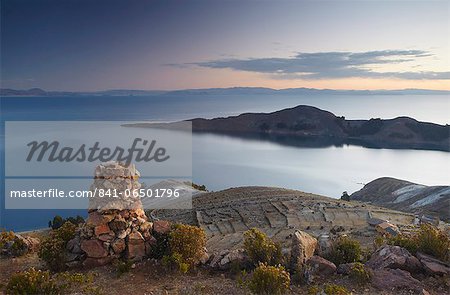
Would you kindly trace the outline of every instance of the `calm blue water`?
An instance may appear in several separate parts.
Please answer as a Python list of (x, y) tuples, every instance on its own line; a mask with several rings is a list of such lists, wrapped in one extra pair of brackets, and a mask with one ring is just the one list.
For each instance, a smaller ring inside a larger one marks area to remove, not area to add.
[[(361, 188), (362, 184), (382, 176), (390, 176), (429, 185), (450, 184), (450, 153), (434, 151), (371, 149), (355, 146), (350, 146), (319, 148), (300, 148), (267, 141), (208, 134), (195, 134), (193, 138), (193, 181), (204, 184), (212, 191), (234, 186), (251, 185), (265, 185), (292, 188), (339, 198), (343, 190), (352, 192)], [(303, 104), (316, 106), (349, 119), (365, 119), (374, 117), (389, 118), (400, 116), (410, 116), (419, 120), (445, 124), (450, 123), (450, 100), (448, 96), (441, 95), (437, 96), (345, 96), (341, 95), (331, 96), (316, 95), (310, 96), (269, 95), (255, 96), (251, 95), (239, 96), (216, 95), (186, 96), (163, 95), (148, 97), (46, 97), (1, 98), (1, 183), (0, 191), (4, 193), (4, 121), (15, 120), (19, 121), (82, 120), (116, 121), (177, 120), (198, 117), (212, 117), (234, 115), (245, 112), (267, 112)], [(4, 210), (4, 203), (2, 199), (0, 215), (0, 226), (10, 229), (19, 230), (46, 227), (48, 221), (56, 214), (68, 216), (85, 213), (79, 210)]]

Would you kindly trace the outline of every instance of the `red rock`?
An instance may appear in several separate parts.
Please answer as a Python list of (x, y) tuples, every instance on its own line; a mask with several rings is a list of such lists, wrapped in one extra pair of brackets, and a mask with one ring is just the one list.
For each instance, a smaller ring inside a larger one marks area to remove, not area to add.
[(127, 226), (127, 223), (125, 219), (119, 215), (112, 221), (109, 224), (110, 229), (111, 229), (115, 232), (120, 232), (118, 231), (126, 230)]
[(126, 255), (128, 259), (133, 260), (141, 260), (144, 256), (145, 258), (146, 250), (144, 240), (129, 240), (126, 251)]
[(128, 236), (128, 240), (131, 242), (133, 242), (133, 240), (144, 240), (144, 238), (141, 233), (135, 230), (133, 230)]
[(432, 275), (443, 275), (450, 274), (450, 267), (443, 262), (428, 255), (421, 253), (417, 253), (417, 258), (419, 259), (423, 266), (426, 272)]
[(105, 215), (101, 214), (97, 211), (94, 211), (90, 212), (88, 217), (86, 221), (87, 225), (99, 226), (100, 225), (106, 224), (112, 220), (113, 216), (111, 215)]
[(111, 246), (115, 254), (119, 254), (125, 251), (126, 245), (125, 240), (123, 239), (117, 239), (113, 242), (112, 242)]
[(94, 228), (94, 232), (96, 236), (99, 236), (103, 234), (107, 234), (111, 231), (108, 225), (106, 224), (102, 224), (100, 225), (99, 225)]
[(96, 239), (92, 240), (83, 240), (81, 243), (81, 249), (86, 253), (88, 257), (95, 258), (101, 258), (105, 257), (109, 254), (108, 253), (104, 247), (102, 242)]
[(98, 236), (98, 239), (104, 242), (109, 242), (113, 240), (115, 236), (112, 234), (100, 234), (102, 235)]
[(422, 266), (419, 260), (408, 252), (407, 250), (398, 246), (384, 245), (374, 253), (366, 264), (369, 268), (376, 269), (389, 268), (396, 269), (396, 268), (404, 270), (411, 272), (421, 272)]
[(313, 275), (314, 274), (323, 275), (328, 275), (332, 274), (336, 272), (336, 265), (333, 263), (319, 256), (313, 256), (305, 263), (310, 266), (311, 266)]
[(89, 257), (83, 261), (83, 266), (88, 268), (102, 266), (108, 264), (112, 261), (112, 257), (95, 258)]
[(166, 234), (170, 232), (171, 228), (170, 222), (165, 220), (158, 220), (153, 223), (153, 231), (159, 234)]
[(423, 288), (423, 284), (419, 281), (411, 276), (409, 272), (403, 270), (397, 269), (376, 269), (371, 277), (371, 281), (373, 286), (381, 290), (387, 291), (391, 291), (395, 289), (404, 290), (413, 290), (418, 292), (422, 292)]

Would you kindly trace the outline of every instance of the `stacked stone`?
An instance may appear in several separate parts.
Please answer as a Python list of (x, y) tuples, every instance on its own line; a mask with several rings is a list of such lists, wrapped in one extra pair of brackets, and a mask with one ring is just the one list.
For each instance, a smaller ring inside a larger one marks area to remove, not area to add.
[(151, 248), (157, 241), (152, 235), (153, 229), (153, 223), (148, 221), (139, 198), (127, 198), (119, 193), (129, 189), (139, 189), (140, 185), (138, 181), (139, 173), (133, 165), (126, 166), (120, 163), (111, 162), (97, 166), (95, 173), (95, 181), (89, 190), (93, 191), (103, 189), (115, 189), (118, 196), (117, 198), (103, 197), (95, 197), (90, 201), (88, 217), (85, 224), (80, 228), (75, 239), (68, 244), (68, 250), (75, 254), (82, 254), (83, 265), (89, 267), (103, 265), (108, 263), (115, 258), (123, 257), (134, 261), (139, 260), (150, 254)]

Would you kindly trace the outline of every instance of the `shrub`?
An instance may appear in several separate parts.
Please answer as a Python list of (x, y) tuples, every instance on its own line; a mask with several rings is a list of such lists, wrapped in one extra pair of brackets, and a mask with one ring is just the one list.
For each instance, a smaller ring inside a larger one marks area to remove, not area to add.
[(92, 287), (93, 277), (79, 273), (60, 273), (53, 276), (47, 271), (36, 270), (32, 268), (28, 270), (16, 273), (11, 276), (6, 286), (6, 294), (56, 294), (73, 293), (75, 290), (79, 292), (80, 291), (84, 294), (99, 294), (100, 290), (96, 287)]
[(30, 269), (30, 270), (13, 274), (10, 278), (8, 283), (6, 287), (6, 293), (9, 294), (59, 294), (62, 292), (62, 288), (56, 284), (56, 282), (50, 277), (50, 272), (46, 271), (36, 270), (34, 268)]
[(248, 285), (251, 291), (257, 294), (283, 294), (289, 289), (290, 283), (290, 278), (289, 273), (285, 271), (284, 267), (280, 266), (271, 266), (264, 263), (260, 263), (258, 267), (254, 271), (251, 279)]
[(187, 273), (189, 269), (190, 265), (188, 263), (184, 262), (184, 260), (181, 254), (177, 253), (174, 253), (170, 255), (165, 255), (162, 259), (162, 264), (167, 270), (172, 271), (178, 271), (182, 273)]
[(416, 236), (417, 243), (417, 247), (419, 251), (433, 256), (439, 259), (446, 261), (450, 261), (450, 238), (442, 231), (433, 226), (428, 224), (423, 224), (420, 229)]
[(342, 286), (334, 284), (326, 284), (322, 290), (319, 286), (313, 286), (309, 287), (308, 291), (308, 295), (320, 295), (324, 294), (329, 295), (346, 295), (353, 294), (347, 290), (344, 286)]
[(183, 224), (175, 225), (169, 236), (169, 247), (172, 255), (176, 253), (180, 254), (184, 262), (192, 266), (198, 263), (204, 254), (204, 249), (206, 245), (206, 235), (203, 229), (195, 226), (187, 225)]
[(15, 237), (15, 235), (13, 231), (7, 231), (3, 229), (2, 229), (0, 233), (0, 249), (1, 249), (9, 242), (13, 241)]
[(347, 295), (352, 294), (343, 286), (342, 286), (334, 284), (327, 284), (326, 286), (325, 284), (324, 293), (327, 295)]
[(335, 264), (338, 265), (346, 263), (350, 263), (359, 261), (362, 252), (360, 243), (356, 240), (346, 237), (341, 237), (334, 242), (332, 249), (330, 253), (327, 258), (327, 259), (331, 261)]
[(424, 224), (420, 227), (419, 231), (411, 235), (400, 234), (394, 237), (390, 236), (386, 237), (386, 243), (392, 245), (400, 246), (406, 249), (413, 254), (420, 252), (433, 256), (444, 261), (450, 261), (450, 239), (448, 235), (444, 232), (433, 226), (429, 224)]
[(28, 247), (27, 245), (22, 238), (19, 238), (13, 231), (9, 231), (3, 230), (0, 233), (0, 254), (11, 255), (15, 257), (21, 256), (28, 252)]
[(15, 236), (13, 240), (13, 243), (10, 249), (10, 252), (12, 256), (16, 257), (24, 255), (28, 251), (28, 247), (26, 243), (20, 238), (16, 236)]
[(133, 262), (129, 260), (117, 260), (115, 264), (116, 268), (117, 274), (119, 277), (126, 273), (130, 272), (132, 268)]
[(52, 231), (48, 237), (42, 241), (38, 252), (38, 256), (45, 261), (50, 270), (55, 271), (63, 271), (66, 267), (65, 263), (66, 251), (66, 246), (68, 241), (74, 238), (76, 226), (70, 222), (65, 222), (61, 227), (56, 230)]
[(399, 234), (396, 236), (391, 236), (389, 235), (386, 239), (386, 243), (390, 245), (400, 246), (401, 247), (406, 249), (411, 253), (415, 254), (418, 250), (418, 246), (416, 242), (415, 237), (410, 235)]
[(67, 222), (70, 222), (75, 225), (80, 225), (78, 224), (84, 223), (84, 218), (78, 215), (75, 217), (69, 217), (65, 219), (58, 215), (56, 215), (53, 219), (53, 221), (49, 221), (49, 227), (50, 227), (55, 230), (60, 228), (61, 226)]
[(352, 267), (349, 274), (350, 278), (352, 279), (359, 284), (364, 285), (368, 283), (369, 282), (371, 277), (371, 273), (366, 269), (362, 263), (358, 262), (356, 262)]
[(271, 265), (275, 265), (282, 264), (283, 258), (281, 250), (281, 246), (273, 241), (269, 238), (262, 232), (255, 228), (252, 228), (244, 233), (244, 248), (247, 254), (255, 266), (261, 263), (265, 263)]

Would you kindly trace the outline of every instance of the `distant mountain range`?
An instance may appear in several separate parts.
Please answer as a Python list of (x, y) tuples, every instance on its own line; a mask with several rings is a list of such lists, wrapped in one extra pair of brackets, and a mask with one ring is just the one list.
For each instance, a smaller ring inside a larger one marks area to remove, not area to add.
[(325, 89), (303, 88), (293, 88), (276, 90), (276, 89), (256, 87), (235, 87), (231, 88), (220, 88), (198, 89), (177, 90), (173, 91), (145, 90), (132, 90), (124, 89), (110, 90), (91, 92), (77, 92), (55, 91), (46, 91), (39, 88), (34, 88), (26, 90), (19, 90), (3, 88), (0, 89), (0, 96), (88, 96), (142, 96), (165, 95), (271, 95), (275, 94), (280, 95), (450, 95), (450, 91), (440, 90), (412, 89), (390, 90), (339, 90)]
[(393, 178), (385, 177), (374, 180), (367, 184), (360, 190), (354, 193), (350, 196), (350, 200), (356, 200), (396, 210), (419, 214), (430, 214), (439, 216), (441, 220), (450, 221), (450, 186), (427, 186)]
[[(204, 119), (200, 118), (189, 120), (192, 124), (192, 131), (199, 132), (219, 133), (242, 137), (260, 137), (259, 139), (271, 140), (290, 145), (299, 145), (315, 147), (347, 144), (353, 144), (376, 148), (391, 148), (435, 150), (450, 151), (450, 125), (440, 125), (432, 123), (421, 122), (408, 117), (400, 117), (393, 119), (347, 120), (343, 117), (337, 117), (333, 113), (310, 106), (301, 105), (296, 107), (269, 113), (247, 113), (226, 118)], [(176, 123), (146, 123), (126, 124), (125, 127), (176, 128), (182, 124)]]

